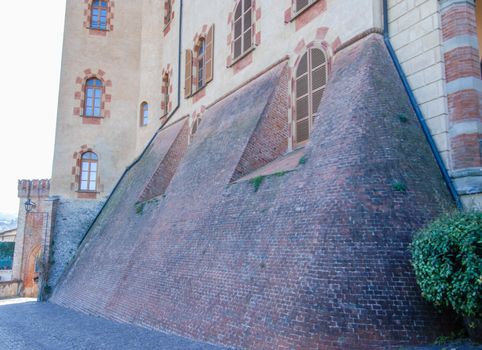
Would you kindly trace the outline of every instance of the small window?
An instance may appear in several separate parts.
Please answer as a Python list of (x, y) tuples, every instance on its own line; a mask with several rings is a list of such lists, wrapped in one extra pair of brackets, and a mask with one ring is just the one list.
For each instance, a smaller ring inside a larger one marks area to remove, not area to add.
[(252, 27), (253, 19), (252, 0), (240, 0), (237, 5), (235, 10), (234, 21), (234, 30), (233, 53), (234, 60), (240, 57), (244, 54), (249, 51), (252, 46), (253, 42), (253, 31)]
[(94, 0), (91, 7), (91, 18), (90, 29), (105, 30), (107, 29), (108, 1)]
[(170, 23), (172, 15), (172, 0), (165, 0), (165, 6), (164, 4), (165, 10), (164, 23), (166, 27), (169, 23)]
[(318, 0), (294, 0), (294, 8), (293, 12), (296, 14), (300, 13), (311, 5), (315, 3)]
[(167, 115), (169, 112), (169, 78), (168, 74), (165, 74), (163, 80), (162, 92), (163, 98), (161, 105), (162, 103), (162, 109), (163, 115)]
[(147, 102), (143, 102), (141, 105), (140, 112), (140, 122), (141, 126), (147, 126), (148, 124), (149, 113), (148, 108), (148, 104)]
[(205, 63), (206, 65), (205, 54), (206, 48), (205, 41), (206, 40), (202, 39), (199, 44), (199, 48), (198, 48), (196, 60), (197, 64), (196, 63), (197, 73), (197, 89), (198, 89), (202, 88), (205, 84)]
[(98, 159), (96, 154), (92, 152), (87, 152), (82, 154), (81, 159), (81, 167), (80, 186), (79, 190), (85, 192), (95, 192), (97, 188), (97, 173)]
[(191, 137), (193, 137), (196, 133), (199, 127), (201, 122), (201, 118), (197, 117), (196, 117), (193, 122), (191, 128)]
[(321, 49), (315, 48), (311, 48), (301, 58), (296, 69), (295, 94), (295, 116), (294, 120), (295, 144), (301, 144), (307, 141), (312, 128), (313, 123), (324, 92), (327, 80), (327, 62), (325, 53)]
[(86, 80), (85, 93), (84, 116), (89, 117), (101, 117), (102, 98), (103, 90), (103, 85), (101, 80), (94, 78)]

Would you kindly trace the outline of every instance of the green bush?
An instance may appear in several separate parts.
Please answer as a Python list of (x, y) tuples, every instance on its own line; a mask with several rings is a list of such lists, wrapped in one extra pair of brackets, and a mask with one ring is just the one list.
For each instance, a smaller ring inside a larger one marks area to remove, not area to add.
[(436, 220), (425, 228), (419, 231), (415, 236), (411, 247), (412, 251), (412, 262), (416, 275), (417, 281), (422, 291), (422, 296), (436, 306), (442, 308), (450, 308), (462, 316), (482, 319), (482, 213), (478, 212), (458, 213), (446, 216)]

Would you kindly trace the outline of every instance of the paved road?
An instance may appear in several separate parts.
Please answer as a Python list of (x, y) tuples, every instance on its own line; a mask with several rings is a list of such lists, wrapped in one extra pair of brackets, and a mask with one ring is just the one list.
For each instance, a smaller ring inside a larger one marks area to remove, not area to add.
[(134, 326), (121, 324), (100, 318), (83, 314), (48, 303), (37, 303), (31, 300), (18, 300), (0, 301), (0, 350), (81, 350), (85, 349), (120, 350), (154, 349), (167, 350), (221, 350), (221, 348), (179, 337), (145, 329)]

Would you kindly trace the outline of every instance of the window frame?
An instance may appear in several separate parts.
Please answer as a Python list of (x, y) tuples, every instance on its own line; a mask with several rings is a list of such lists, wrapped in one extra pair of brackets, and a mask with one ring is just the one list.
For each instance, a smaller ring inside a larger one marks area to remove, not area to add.
[[(78, 192), (89, 193), (97, 193), (98, 185), (98, 181), (97, 177), (98, 173), (98, 157), (96, 153), (92, 151), (88, 151), (81, 154), (80, 159), (80, 166), (79, 183)], [(82, 173), (87, 173), (87, 178), (85, 181)], [(83, 186), (83, 182), (86, 182), (87, 187), (84, 190)], [(91, 185), (92, 181), (94, 184), (94, 189), (91, 189)], [(92, 165), (95, 164), (95, 170), (92, 170)], [(85, 159), (86, 155), (90, 155), (90, 158), (86, 158)], [(83, 167), (87, 165), (87, 170)]]
[[(232, 44), (232, 48), (231, 48), (233, 60), (232, 63), (233, 64), (239, 61), (249, 54), (250, 52), (254, 50), (256, 46), (254, 38), (255, 34), (254, 25), (255, 18), (254, 13), (255, 12), (254, 5), (254, 1), (250, 0), (250, 5), (247, 11), (245, 5), (245, 0), (238, 0), (233, 13), (232, 36), (233, 34)], [(236, 13), (239, 6), (241, 6), (241, 14), (240, 18), (241, 22), (241, 32), (239, 36), (236, 36), (236, 23), (238, 20), (236, 17)], [(251, 45), (247, 48), (245, 48), (244, 36), (249, 30), (251, 33), (250, 37)], [(241, 52), (237, 57), (235, 47), (237, 39), (241, 40)], [(245, 15), (250, 11), (251, 13), (251, 24), (247, 29), (245, 22), (246, 18)]]
[(172, 17), (172, 8), (173, 8), (172, 4), (172, 0), (165, 0), (165, 4), (164, 11), (165, 9), (164, 20), (164, 29), (166, 29), (169, 25), (171, 23)]
[[(301, 55), (294, 69), (293, 75), (294, 79), (293, 89), (293, 111), (292, 126), (293, 148), (298, 148), (304, 146), (309, 141), (313, 126), (314, 121), (317, 116), (317, 112), (313, 109), (313, 98), (315, 93), (322, 91), (320, 100), (320, 104), (323, 97), (329, 77), (329, 61), (326, 49), (320, 46), (311, 46)], [(297, 123), (307, 119), (308, 121), (308, 137), (304, 140), (298, 142)], [(314, 72), (324, 67), (324, 82), (320, 87), (313, 88), (313, 82)], [(298, 101), (303, 99), (307, 98), (308, 113), (306, 117), (298, 119)], [(319, 65), (313, 67), (313, 57), (312, 52), (315, 50), (321, 51), (323, 60)], [(307, 90), (305, 94), (298, 95), (298, 88), (299, 80), (303, 79), (305, 75), (306, 77)], [(298, 75), (298, 68), (306, 55), (307, 65), (306, 72), (302, 74)]]
[[(109, 1), (107, 0), (94, 0), (91, 2), (90, 15), (89, 28), (93, 30), (106, 31), (108, 31), (109, 23)], [(97, 18), (98, 17), (97, 23), (94, 23), (94, 12), (96, 9), (98, 12)], [(102, 26), (102, 20), (101, 20), (103, 16), (101, 15), (102, 11), (105, 11), (105, 19), (104, 26)], [(102, 6), (102, 3), (105, 3), (105, 6)], [(98, 5), (95, 4), (98, 3)]]
[[(96, 77), (91, 77), (85, 80), (84, 95), (83, 111), (82, 116), (88, 118), (102, 118), (103, 106), (103, 100), (105, 91), (104, 88), (104, 82), (100, 79)], [(95, 112), (96, 106), (96, 100), (99, 104), (98, 107), (99, 111), (97, 116)], [(89, 85), (90, 80), (94, 82), (94, 85)], [(89, 93), (90, 89), (92, 92), (92, 96), (89, 97)], [(97, 96), (97, 91), (100, 91), (100, 96)], [(91, 99), (91, 105), (89, 109), (89, 102)], [(97, 81), (99, 84), (101, 85), (97, 85)]]

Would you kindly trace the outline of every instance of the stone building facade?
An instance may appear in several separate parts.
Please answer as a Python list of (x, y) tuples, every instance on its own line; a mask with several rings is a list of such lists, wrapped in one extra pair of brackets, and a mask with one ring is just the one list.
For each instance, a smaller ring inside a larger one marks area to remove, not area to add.
[[(482, 90), (478, 36), (482, 27), (482, 8), (472, 0), (243, 0), (215, 1), (207, 7), (205, 0), (67, 1), (67, 7), (53, 171), (49, 195), (55, 204), (51, 247), (48, 285), (54, 287), (53, 302), (119, 320), (172, 331), (205, 340), (238, 347), (331, 348), (390, 345), (430, 339), (443, 328), (418, 295), (405, 252), (412, 232), (459, 201), (467, 208), (482, 207), (482, 125), (480, 99)], [(392, 188), (405, 188), (406, 197)], [(356, 270), (363, 265), (372, 272)]]

